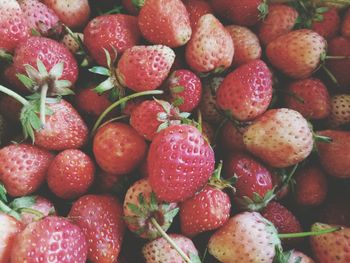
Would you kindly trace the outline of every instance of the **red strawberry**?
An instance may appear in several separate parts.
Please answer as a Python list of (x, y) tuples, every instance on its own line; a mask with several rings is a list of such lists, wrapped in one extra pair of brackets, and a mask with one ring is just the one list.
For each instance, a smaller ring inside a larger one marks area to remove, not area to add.
[(145, 158), (147, 145), (142, 137), (130, 126), (122, 123), (113, 122), (100, 127), (93, 140), (93, 151), (96, 161), (103, 170), (109, 173), (124, 175), (135, 169), (141, 162)]
[(89, 87), (90, 88), (81, 89), (76, 93), (75, 99), (76, 105), (78, 110), (84, 112), (82, 113), (90, 114), (95, 117), (97, 117), (102, 114), (102, 113), (107, 107), (111, 105), (112, 102), (110, 101), (108, 97), (108, 93), (98, 94), (98, 93), (94, 91)]
[(220, 136), (218, 137), (220, 145), (223, 149), (229, 152), (232, 151), (238, 151), (245, 150), (245, 146), (243, 140), (243, 134), (246, 128), (244, 127), (237, 127), (234, 125), (229, 121), (221, 128), (220, 132)]
[(350, 132), (346, 131), (326, 130), (324, 131), (318, 132), (318, 135), (329, 137), (332, 141), (330, 143), (322, 142), (317, 142), (317, 148), (320, 160), (323, 167), (328, 174), (340, 178), (350, 178)]
[[(21, 221), (24, 225), (27, 225), (31, 223), (39, 220), (40, 218), (56, 214), (54, 205), (51, 201), (43, 197), (39, 196), (26, 196), (28, 197), (14, 199), (16, 200), (12, 202), (11, 208), (15, 209), (17, 208), (18, 209), (20, 213)], [(23, 204), (26, 205), (24, 208), (28, 208), (36, 211), (39, 212), (38, 215), (31, 213), (30, 209), (29, 211), (25, 209), (21, 209)], [(29, 197), (29, 206), (28, 203), (22, 203), (17, 202), (26, 199), (25, 201), (28, 202), (27, 201)]]
[(202, 122), (202, 132), (203, 136), (205, 136), (211, 145), (215, 143), (215, 132), (214, 128), (210, 123), (203, 121)]
[(44, 3), (56, 13), (62, 22), (62, 23), (71, 28), (74, 29), (82, 28), (87, 22), (89, 18), (90, 14), (90, 8), (88, 0), (59, 0), (61, 1), (53, 0), (43, 0)]
[(21, 9), (17, 1), (13, 0), (2, 0), (0, 6), (0, 36), (1, 34), (0, 43), (0, 50), (11, 52), (17, 47), (17, 45), (26, 40), (29, 36), (29, 31), (30, 33), (29, 27)]
[(340, 27), (340, 18), (337, 9), (333, 8), (331, 8), (325, 12), (321, 14), (322, 16), (322, 20), (320, 21), (313, 21), (312, 25), (312, 29), (320, 35), (327, 39), (330, 39), (337, 35), (338, 32)]
[(117, 77), (121, 84), (137, 92), (148, 90), (153, 90), (159, 87), (166, 78), (174, 61), (175, 55), (174, 51), (168, 47), (159, 45), (154, 45), (152, 46), (135, 46), (126, 50), (119, 61), (116, 71)]
[(202, 16), (206, 14), (213, 13), (213, 10), (210, 4), (205, 0), (185, 0), (184, 3), (188, 12), (192, 30), (194, 30), (197, 25), (199, 20)]
[(195, 127), (188, 125), (173, 125), (163, 130), (156, 135), (152, 141), (148, 155), (148, 168), (150, 184), (153, 190), (159, 199), (169, 202), (183, 201), (191, 197), (204, 186), (214, 169), (214, 154), (213, 150), (203, 136)]
[(302, 29), (298, 30), (295, 30), (281, 36), (269, 43), (266, 49), (266, 53), (269, 60), (274, 66), (288, 76), (297, 79), (308, 78), (316, 70), (317, 70), (321, 62), (321, 55), (325, 53), (327, 44), (326, 40), (316, 32), (308, 29)]
[(112, 15), (104, 15), (96, 17), (90, 21), (84, 30), (84, 44), (93, 58), (99, 65), (107, 66), (105, 50), (109, 52), (112, 61), (115, 60), (117, 55), (122, 54), (125, 50), (138, 44), (141, 37), (136, 18), (132, 16), (120, 14), (114, 14)]
[(19, 221), (12, 217), (4, 213), (0, 212), (0, 244), (1, 242), (0, 251), (0, 262), (5, 263), (10, 262), (10, 255), (14, 240), (17, 234), (21, 232), (23, 228), (23, 225)]
[(278, 4), (269, 6), (269, 11), (265, 19), (261, 23), (259, 27), (259, 38), (262, 44), (266, 46), (268, 44), (272, 41), (279, 37), (288, 33), (292, 30), (294, 26), (297, 21), (298, 16), (298, 12), (292, 7), (285, 5)]
[(244, 143), (249, 151), (260, 158), (272, 167), (281, 168), (293, 165), (305, 159), (310, 154), (313, 147), (313, 136), (307, 121), (303, 118), (301, 114), (291, 109), (282, 108), (280, 109), (273, 109), (266, 112), (251, 125), (247, 129), (244, 134)]
[(260, 45), (259, 40), (255, 34), (249, 29), (245, 27), (235, 25), (231, 25), (226, 27), (227, 32), (228, 31), (232, 38), (234, 45), (235, 51), (232, 64), (235, 66), (239, 66), (248, 62), (251, 60), (260, 59), (262, 50)]
[[(136, 1), (130, 0), (122, 0), (121, 3), (123, 7), (127, 12), (128, 13), (132, 15), (138, 15), (139, 11), (139, 9), (140, 7), (135, 5), (134, 2)], [(137, 1), (140, 2), (142, 3), (142, 1)]]
[(93, 263), (116, 262), (120, 251), (123, 239), (125, 226), (122, 217), (122, 208), (117, 199), (111, 196), (95, 195), (85, 195), (77, 200), (73, 205), (69, 213), (68, 217), (82, 229), (88, 243), (88, 260)]
[(82, 230), (77, 226), (69, 222), (67, 219), (54, 216), (50, 216), (30, 224), (19, 234), (18, 234), (14, 243), (11, 255), (11, 262), (16, 263), (31, 262), (35, 262), (39, 259), (43, 262), (56, 262), (69, 263), (73, 262), (80, 263), (86, 262), (87, 256), (87, 244)]
[(200, 18), (191, 38), (186, 47), (186, 61), (192, 69), (198, 72), (202, 72), (221, 71), (229, 67), (232, 62), (234, 51), (233, 41), (230, 35), (218, 19), (217, 19), (211, 14), (206, 14)]
[(114, 187), (119, 183), (119, 180), (121, 180), (125, 177), (121, 177), (121, 176), (108, 173), (101, 171), (96, 177), (96, 188), (100, 194), (101, 193), (112, 192)]
[(45, 180), (47, 170), (53, 158), (53, 155), (47, 151), (32, 145), (22, 144), (14, 144), (5, 147), (0, 150), (0, 179), (11, 196), (23, 196), (35, 192)]
[(341, 30), (341, 34), (342, 36), (348, 38), (349, 40), (350, 36), (350, 10), (348, 9), (342, 21)]
[(266, 111), (270, 103), (272, 96), (272, 75), (269, 69), (262, 60), (253, 60), (241, 66), (228, 75), (221, 84), (217, 92), (217, 99), (216, 97), (217, 104), (224, 112), (229, 111), (233, 118), (242, 121), (246, 121), (254, 119)]
[(47, 174), (47, 179), (48, 185), (51, 191), (57, 196), (61, 198), (68, 199), (72, 199), (85, 194), (93, 182), (95, 169), (93, 162), (90, 157), (81, 151), (76, 149), (70, 150), (65, 150), (61, 152), (54, 158), (49, 167)]
[(272, 262), (275, 255), (275, 246), (280, 246), (280, 241), (277, 235), (277, 231), (273, 225), (258, 213), (254, 212), (244, 212), (246, 213), (241, 213), (229, 219), (229, 221), (212, 235), (209, 241), (208, 246), (209, 253), (211, 254), (221, 262), (229, 263), (230, 262), (251, 263)]
[(170, 99), (174, 106), (178, 107), (181, 111), (186, 112), (190, 112), (194, 110), (198, 105), (201, 99), (202, 88), (201, 81), (197, 75), (190, 71), (182, 69), (183, 70), (175, 70), (170, 76), (167, 81), (167, 88), (170, 93)]
[(330, 99), (328, 91), (326, 86), (318, 79), (313, 78), (304, 79), (292, 82), (288, 87), (286, 97), (285, 95), (286, 106), (291, 109), (295, 110), (302, 114), (304, 118), (311, 119), (322, 119), (327, 117), (330, 113)]
[(350, 123), (350, 95), (346, 94), (340, 94), (338, 95), (334, 95), (331, 99), (330, 105), (331, 109), (330, 112), (329, 121), (332, 127), (337, 127), (346, 124)]
[(138, 15), (138, 21), (141, 32), (145, 39), (154, 44), (160, 44), (172, 47), (176, 47), (181, 46), (187, 43), (191, 36), (192, 31), (191, 29), (189, 16), (185, 6), (184, 5), (181, 0), (146, 0)]
[(304, 263), (314, 263), (316, 262), (305, 254), (301, 252), (294, 250), (292, 250), (290, 257), (287, 263), (297, 263), (295, 262)]
[(326, 176), (319, 166), (315, 165), (312, 165), (301, 169), (297, 171), (295, 178), (296, 182), (296, 192), (295, 194), (297, 202), (301, 205), (308, 206), (316, 206), (321, 204), (325, 199), (327, 194), (328, 186)]

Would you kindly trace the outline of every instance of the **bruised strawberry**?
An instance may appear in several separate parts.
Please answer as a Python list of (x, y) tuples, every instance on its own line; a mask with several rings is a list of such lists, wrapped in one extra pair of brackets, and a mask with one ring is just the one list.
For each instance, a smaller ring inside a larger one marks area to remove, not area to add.
[(210, 4), (205, 0), (185, 0), (184, 3), (188, 12), (192, 30), (197, 26), (199, 20), (202, 16), (206, 14), (213, 13), (213, 10)]
[(329, 119), (329, 124), (330, 122), (331, 127), (338, 127), (342, 125), (349, 124), (350, 122), (350, 95), (346, 94), (338, 94), (340, 95), (335, 95), (331, 98), (331, 102), (330, 103), (331, 107)]

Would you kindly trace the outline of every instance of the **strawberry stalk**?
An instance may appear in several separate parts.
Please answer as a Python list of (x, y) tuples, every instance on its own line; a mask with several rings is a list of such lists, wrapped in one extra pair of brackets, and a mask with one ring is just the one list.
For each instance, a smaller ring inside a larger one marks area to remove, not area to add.
[(291, 238), (300, 238), (312, 236), (316, 236), (324, 234), (330, 233), (341, 230), (343, 228), (339, 227), (334, 227), (330, 228), (324, 229), (318, 231), (302, 232), (296, 233), (292, 233), (278, 234), (278, 236), (280, 239)]
[(48, 87), (49, 88), (47, 83), (43, 84), (40, 95), (40, 118), (42, 126), (43, 127), (45, 126), (46, 122), (46, 116), (45, 112), (46, 104), (46, 99), (48, 91)]
[(0, 92), (1, 92), (8, 95), (9, 96), (13, 98), (19, 102), (24, 106), (28, 105), (29, 103), (29, 101), (28, 101), (23, 97), (9, 89), (1, 85), (0, 86)]

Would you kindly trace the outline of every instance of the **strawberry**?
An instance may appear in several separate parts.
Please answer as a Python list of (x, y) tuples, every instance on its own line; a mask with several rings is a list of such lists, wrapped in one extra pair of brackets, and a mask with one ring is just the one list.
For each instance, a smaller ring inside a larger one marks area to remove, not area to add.
[(140, 30), (145, 39), (154, 44), (160, 44), (172, 47), (178, 47), (186, 44), (189, 40), (192, 33), (189, 16), (185, 6), (181, 0), (146, 0), (138, 15), (138, 21)]
[(340, 18), (337, 9), (333, 8), (329, 8), (326, 12), (322, 13), (322, 20), (320, 21), (316, 20), (313, 21), (312, 26), (311, 28), (320, 35), (324, 37), (326, 39), (331, 39), (337, 35), (340, 28)]
[[(315, 236), (311, 237), (310, 241), (312, 250), (316, 260), (320, 263), (329, 263), (334, 262), (341, 263), (345, 263), (349, 262), (350, 258), (350, 252), (349, 248), (350, 240), (350, 228), (344, 226), (341, 230), (331, 233), (326, 234), (319, 236)], [(312, 225), (311, 231), (317, 231), (329, 228), (330, 225), (320, 223), (316, 223)]]
[(277, 38), (269, 43), (266, 49), (266, 53), (269, 60), (275, 67), (288, 76), (297, 79), (308, 78), (316, 70), (317, 70), (321, 62), (321, 55), (325, 54), (327, 43), (325, 39), (317, 33), (308, 29), (301, 29), (292, 31)]
[[(139, 8), (142, 7), (142, 1), (137, 0), (137, 5), (135, 5), (135, 1), (131, 0), (122, 0), (121, 3), (123, 7), (127, 12), (129, 14), (134, 15), (138, 15), (139, 11)], [(138, 4), (139, 2), (141, 5), (140, 7)]]
[(22, 106), (20, 102), (19, 102), (15, 99), (9, 96), (2, 96), (0, 99), (0, 110), (1, 114), (5, 117), (5, 119), (11, 122), (16, 123), (18, 122), (20, 118), (20, 114)]
[(100, 127), (93, 139), (93, 153), (98, 164), (105, 172), (122, 175), (129, 173), (137, 167), (145, 157), (147, 145), (142, 137), (130, 126), (122, 123), (112, 122)]
[(170, 203), (158, 202), (147, 179), (141, 179), (134, 183), (128, 190), (125, 196), (124, 203), (124, 219), (129, 230), (139, 235), (140, 237), (148, 239), (154, 239), (160, 236), (160, 234), (153, 224), (151, 218), (155, 219), (163, 230), (167, 231), (171, 224), (179, 209), (176, 203)]
[(277, 235), (277, 231), (273, 225), (258, 213), (254, 212), (244, 212), (246, 213), (241, 213), (229, 219), (227, 223), (213, 234), (210, 239), (208, 245), (208, 252), (223, 263), (236, 262), (244, 263), (248, 262), (251, 263), (272, 262), (275, 255), (275, 246), (280, 246), (280, 241)]
[(68, 199), (72, 199), (85, 194), (93, 182), (94, 178), (95, 167), (90, 157), (83, 152), (79, 150), (75, 149), (65, 150), (61, 152), (54, 158), (49, 167), (47, 174), (47, 182), (50, 189), (55, 195), (61, 198)]
[(341, 35), (344, 37), (349, 39), (350, 37), (350, 10), (348, 9), (342, 21), (341, 30)]
[[(219, 72), (229, 67), (232, 62), (234, 51), (233, 41), (230, 35), (218, 19), (211, 14), (206, 14), (200, 18), (191, 38), (186, 47), (186, 60), (190, 67), (195, 71), (205, 73), (213, 71)], [(209, 46), (208, 43), (212, 43)]]
[(90, 21), (84, 30), (84, 43), (92, 57), (99, 65), (107, 66), (107, 62), (105, 52), (107, 49), (113, 62), (116, 58), (117, 54), (122, 54), (125, 50), (134, 46), (140, 42), (141, 34), (138, 27), (137, 18), (128, 15), (118, 14), (113, 14), (111, 15), (104, 15), (96, 17)]
[(10, 262), (10, 257), (11, 251), (13, 244), (16, 235), (22, 231), (23, 227), (22, 223), (14, 218), (2, 212), (0, 212), (0, 244), (1, 242), (0, 251), (0, 262), (4, 263), (9, 262)]
[(113, 192), (114, 187), (121, 181), (124, 177), (117, 175), (112, 174), (101, 171), (101, 172), (97, 174), (96, 179), (96, 189), (97, 189), (99, 193)]
[(30, 224), (19, 234), (17, 236), (14, 242), (11, 255), (11, 262), (16, 263), (31, 262), (35, 262), (39, 259), (43, 262), (49, 262), (49, 261), (66, 263), (73, 262), (81, 263), (86, 262), (87, 256), (87, 244), (82, 230), (77, 226), (73, 224), (64, 218), (54, 216), (50, 216)]
[(60, 42), (72, 53), (75, 54), (79, 51), (81, 47), (80, 46), (76, 39), (81, 39), (79, 40), (84, 41), (84, 37), (83, 33), (75, 32), (73, 32), (73, 37), (72, 35), (68, 33), (64, 35)]
[(340, 94), (338, 95), (334, 95), (331, 99), (331, 103), (330, 101), (331, 107), (329, 119), (329, 123), (330, 123), (332, 127), (337, 127), (346, 124), (350, 123), (350, 95), (346, 94)]
[(116, 70), (117, 78), (121, 84), (137, 92), (148, 90), (153, 90), (159, 87), (166, 78), (174, 61), (175, 55), (174, 51), (168, 47), (159, 45), (154, 45), (152, 46), (135, 46), (126, 50), (120, 59)]
[(220, 146), (225, 150), (229, 152), (232, 151), (238, 151), (245, 150), (245, 146), (243, 140), (243, 134), (246, 128), (244, 127), (239, 127), (233, 124), (232, 122), (228, 121), (228, 122), (224, 124), (220, 131), (220, 136), (218, 137)]
[(89, 87), (89, 88), (82, 89), (78, 90), (76, 95), (75, 98), (75, 104), (78, 110), (84, 113), (97, 117), (102, 114), (103, 111), (110, 106), (112, 102), (110, 101), (108, 97), (108, 93), (100, 94), (99, 94), (94, 91)]
[(258, 59), (261, 57), (262, 50), (260, 45), (259, 40), (255, 34), (251, 30), (246, 27), (239, 26), (235, 25), (231, 25), (225, 27), (231, 36), (234, 44), (235, 51), (233, 59), (232, 65), (237, 66), (243, 65), (251, 60)]
[(313, 78), (308, 78), (301, 80), (294, 81), (288, 86), (287, 93), (285, 99), (286, 106), (291, 109), (295, 110), (302, 114), (304, 118), (309, 119), (323, 119), (329, 116), (330, 112), (330, 99), (328, 91), (326, 86), (319, 79)]
[(15, 144), (4, 147), (0, 151), (0, 163), (2, 164), (0, 167), (0, 179), (11, 196), (23, 196), (35, 192), (45, 180), (47, 170), (53, 158), (52, 154), (45, 150), (32, 145), (22, 144)]
[(185, 0), (184, 3), (188, 12), (192, 30), (194, 30), (195, 29), (197, 25), (199, 20), (203, 15), (213, 13), (213, 10), (211, 6), (207, 1), (203, 0)]
[(321, 208), (320, 211), (318, 218), (319, 222), (321, 222), (329, 224), (347, 226), (345, 227), (350, 227), (350, 210), (348, 205), (349, 193), (341, 193), (335, 192), (338, 194), (334, 195), (329, 195), (329, 196), (324, 203)]
[(259, 38), (261, 42), (264, 46), (268, 45), (269, 43), (277, 38), (290, 32), (293, 28), (297, 21), (298, 16), (298, 12), (294, 8), (287, 5), (279, 4), (269, 6), (268, 13), (264, 20), (260, 23), (258, 32)]
[(295, 262), (304, 263), (314, 263), (316, 262), (305, 254), (301, 252), (294, 250), (291, 253), (290, 257), (287, 263), (297, 263)]
[[(165, 238), (161, 237), (148, 243), (143, 247), (142, 252), (145, 259), (147, 263), (167, 263), (180, 262), (184, 262), (184, 260), (179, 254), (168, 242)], [(173, 241), (184, 253), (187, 257), (191, 259), (190, 263), (191, 262), (201, 262), (199, 261), (195, 261), (194, 258), (198, 259), (198, 252), (196, 248), (191, 240), (181, 235), (175, 234), (170, 234), (169, 236)]]
[(0, 39), (0, 50), (5, 51), (12, 52), (17, 46), (17, 45), (26, 40), (29, 36), (29, 31), (30, 33), (29, 27), (22, 11), (17, 1), (13, 0), (1, 0), (0, 5), (0, 35), (2, 36)]
[(269, 110), (251, 124), (244, 133), (244, 144), (249, 151), (260, 158), (269, 165), (276, 168), (282, 168), (294, 165), (308, 157), (312, 150), (313, 146), (313, 134), (307, 122), (299, 112), (290, 109), (282, 108)]
[(152, 188), (158, 198), (168, 202), (174, 202), (186, 200), (191, 197), (204, 186), (207, 181), (214, 170), (214, 154), (213, 150), (198, 130), (194, 126), (184, 125), (173, 125), (161, 131), (154, 137), (149, 150), (147, 159), (148, 163), (149, 180)]
[(87, 22), (89, 18), (90, 14), (90, 8), (88, 0), (63, 0), (59, 1), (53, 0), (43, 0), (44, 3), (56, 13), (62, 22), (62, 23), (71, 28), (74, 29), (82, 28)]
[(270, 103), (272, 96), (272, 75), (266, 64), (261, 60), (253, 60), (241, 66), (226, 76), (224, 80), (219, 87), (216, 100), (218, 105), (223, 111), (228, 112), (236, 119), (242, 121), (246, 121), (254, 119), (266, 111)]
[(332, 141), (330, 143), (320, 142), (317, 143), (317, 148), (319, 156), (320, 161), (323, 167), (328, 174), (340, 178), (350, 178), (350, 132), (346, 131), (326, 130), (318, 132), (318, 135), (329, 137)]
[(327, 193), (328, 185), (325, 173), (321, 170), (319, 166), (315, 165), (312, 165), (307, 167), (303, 168), (297, 172), (295, 177), (296, 183), (296, 192), (295, 194), (297, 202), (301, 205), (308, 206), (316, 206), (321, 204), (325, 200)]
[(95, 195), (86, 195), (79, 198), (73, 205), (68, 216), (72, 221), (82, 229), (88, 243), (88, 260), (93, 263), (100, 262), (116, 262), (120, 251), (123, 239), (125, 226), (122, 217), (122, 208), (117, 199), (111, 196)]
[(209, 123), (204, 121), (202, 121), (202, 132), (203, 136), (207, 138), (207, 139), (211, 145), (215, 143), (215, 130), (213, 126)]
[(170, 94), (170, 99), (173, 105), (179, 108), (180, 111), (186, 112), (190, 112), (194, 110), (198, 105), (201, 99), (202, 88), (201, 81), (198, 76), (189, 70), (182, 69), (180, 70), (175, 70), (169, 77), (167, 81), (167, 89)]

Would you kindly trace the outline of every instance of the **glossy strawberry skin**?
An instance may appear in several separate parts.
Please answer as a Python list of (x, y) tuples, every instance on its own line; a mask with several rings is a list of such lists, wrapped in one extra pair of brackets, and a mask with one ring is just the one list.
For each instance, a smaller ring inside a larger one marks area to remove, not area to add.
[(84, 31), (84, 43), (92, 57), (99, 65), (107, 66), (106, 55), (104, 49), (108, 51), (111, 57), (112, 61), (122, 54), (125, 50), (138, 44), (141, 37), (137, 22), (137, 18), (132, 16), (120, 14), (114, 14), (112, 15), (105, 15), (99, 16), (91, 20), (85, 28)]
[(14, 144), (5, 147), (0, 150), (0, 163), (2, 164), (0, 167), (0, 180), (4, 185), (10, 195), (15, 197), (28, 195), (36, 191), (45, 180), (47, 170), (54, 156), (50, 152), (32, 145), (22, 144)]
[(114, 197), (105, 195), (85, 195), (77, 200), (73, 205), (68, 215), (76, 225), (78, 225), (82, 230), (88, 243), (88, 260), (94, 263), (99, 263), (116, 262), (121, 249), (125, 228), (122, 216), (123, 216), (122, 208), (118, 200)]
[(159, 199), (168, 202), (173, 202), (182, 201), (191, 197), (204, 186), (214, 170), (214, 152), (208, 143), (201, 134), (195, 127), (187, 125), (173, 125), (159, 132), (154, 138), (151, 144), (147, 159), (149, 176), (149, 180), (153, 190)]
[(234, 118), (241, 121), (246, 121), (254, 119), (258, 116), (265, 112), (269, 105), (272, 97), (272, 74), (264, 62), (260, 60), (254, 60), (238, 68), (228, 75), (221, 84), (218, 90), (216, 100), (219, 107), (225, 111), (230, 111), (233, 117)]

